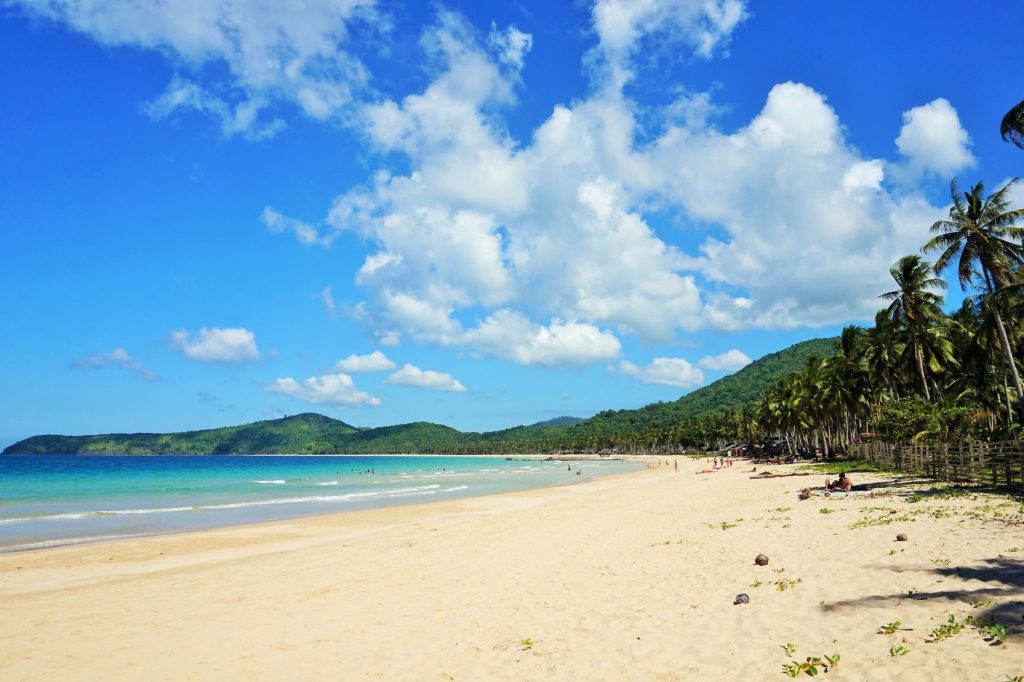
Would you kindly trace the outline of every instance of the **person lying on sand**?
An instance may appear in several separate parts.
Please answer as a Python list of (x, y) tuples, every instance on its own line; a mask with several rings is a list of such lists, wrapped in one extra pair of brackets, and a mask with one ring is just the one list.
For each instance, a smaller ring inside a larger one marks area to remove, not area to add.
[(853, 485), (852, 480), (847, 477), (845, 473), (840, 473), (838, 479), (835, 481), (830, 481), (827, 477), (825, 485), (826, 490), (848, 491), (852, 489)]

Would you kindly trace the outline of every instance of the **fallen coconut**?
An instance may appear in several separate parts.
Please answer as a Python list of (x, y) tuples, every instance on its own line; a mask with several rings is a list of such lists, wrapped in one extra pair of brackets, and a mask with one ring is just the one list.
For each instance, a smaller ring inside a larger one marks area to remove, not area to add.
[(767, 565), (770, 562), (767, 556), (763, 554), (758, 554), (755, 559), (755, 564), (761, 566)]
[(736, 596), (734, 601), (734, 605), (749, 604), (749, 597), (746, 593), (741, 593)]
[(899, 541), (908, 541), (908, 536), (905, 534), (901, 533), (897, 535), (896, 540)]

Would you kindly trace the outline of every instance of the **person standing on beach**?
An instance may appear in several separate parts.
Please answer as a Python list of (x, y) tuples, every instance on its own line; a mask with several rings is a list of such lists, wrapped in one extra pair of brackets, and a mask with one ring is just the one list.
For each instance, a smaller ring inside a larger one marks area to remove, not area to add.
[(678, 472), (679, 469), (678, 464), (678, 460), (675, 460), (674, 462), (674, 466), (675, 472)]

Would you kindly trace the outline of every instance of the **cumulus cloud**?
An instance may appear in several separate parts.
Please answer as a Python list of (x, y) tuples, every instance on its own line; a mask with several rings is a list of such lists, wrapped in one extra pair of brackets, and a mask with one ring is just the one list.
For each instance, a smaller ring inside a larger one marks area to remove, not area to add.
[(732, 349), (718, 355), (712, 356), (706, 356), (699, 361), (698, 365), (703, 368), (711, 370), (727, 371), (731, 372), (736, 371), (751, 363), (751, 358), (741, 351), (737, 349)]
[(554, 366), (563, 365), (582, 365), (617, 357), (621, 348), (621, 343), (613, 334), (589, 324), (553, 319), (548, 326), (541, 326), (512, 311), (500, 310), (486, 319), (477, 327), (465, 333), (462, 341), (482, 353), (500, 358), (512, 360), (524, 365)]
[[(178, 70), (188, 75), (174, 75), (166, 90), (145, 108), (157, 119), (181, 109), (192, 109), (218, 118), (226, 135), (241, 133), (259, 138), (272, 135), (285, 125), (278, 117), (267, 120), (265, 112), (276, 102), (288, 102), (313, 119), (324, 120), (337, 116), (366, 85), (368, 77), (365, 67), (349, 48), (351, 26), (357, 22), (373, 27), (382, 27), (381, 18), (375, 14), (373, 0), (304, 0), (299, 6), (255, 0), (211, 0), (199, 3), (192, 0), (121, 0), (117, 2), (82, 2), (78, 0), (11, 0), (27, 12), (62, 24), (107, 45), (155, 49), (168, 56)], [(210, 76), (211, 72), (224, 72), (221, 78)]]
[(160, 381), (159, 377), (151, 370), (135, 359), (123, 348), (119, 347), (109, 353), (97, 353), (84, 358), (79, 358), (72, 361), (71, 366), (77, 369), (99, 369), (110, 366), (117, 367), (138, 375), (147, 381)]
[(244, 328), (235, 328), (203, 327), (194, 335), (185, 330), (177, 330), (172, 333), (171, 345), (190, 359), (205, 363), (224, 363), (235, 364), (260, 359), (260, 353), (256, 345), (254, 333)]
[[(337, 196), (326, 218), (326, 234), (351, 231), (373, 245), (355, 279), (369, 297), (355, 309), (377, 341), (393, 343), (404, 337), (533, 365), (574, 364), (606, 360), (619, 354), (618, 336), (632, 334), (651, 342), (670, 342), (678, 333), (700, 329), (785, 328), (870, 318), (889, 273), (880, 265), (919, 248), (923, 229), (942, 213), (912, 191), (893, 192), (886, 186), (887, 161), (863, 156), (846, 141), (844, 126), (823, 95), (798, 82), (773, 86), (760, 113), (735, 131), (719, 131), (707, 120), (716, 105), (702, 92), (697, 112), (681, 113), (671, 104), (662, 132), (642, 145), (633, 104), (620, 89), (606, 85), (571, 106), (556, 106), (527, 144), (517, 145), (500, 125), (493, 107), (511, 104), (516, 82), (457, 19), (448, 14), (424, 41), (443, 68), (422, 92), (362, 109), (365, 133), (381, 151), (404, 154), (412, 170), (403, 175), (382, 168), (366, 183)], [(599, 7), (630, 12), (631, 35), (614, 36), (612, 27), (597, 30), (601, 40), (628, 55), (638, 37), (686, 14), (664, 14), (654, 6), (625, 2), (595, 7), (595, 22), (601, 25)], [(682, 252), (651, 226), (644, 214), (652, 207), (676, 211), (681, 222), (717, 226), (693, 253)], [(469, 310), (482, 321), (468, 324)]]
[(360, 372), (375, 372), (391, 370), (397, 365), (384, 354), (380, 351), (374, 351), (366, 355), (361, 355), (352, 354), (337, 363), (337, 368), (342, 371), (351, 373)]
[(631, 376), (645, 383), (667, 385), (682, 388), (694, 388), (704, 384), (704, 377), (702, 372), (686, 360), (681, 358), (674, 358), (656, 357), (645, 367), (640, 367), (629, 361), (620, 362), (618, 368), (621, 373)]
[(911, 180), (924, 173), (933, 173), (945, 178), (953, 175), (959, 170), (974, 165), (975, 160), (969, 149), (970, 141), (968, 133), (962, 126), (956, 111), (949, 101), (943, 98), (939, 98), (903, 113), (903, 125), (896, 140), (896, 146), (907, 162), (907, 172)]
[(342, 407), (379, 406), (382, 402), (377, 398), (357, 389), (351, 377), (343, 372), (306, 378), (301, 384), (291, 377), (279, 378), (263, 387), (265, 392), (281, 394), (312, 404), (324, 404)]
[[(370, 246), (355, 279), (366, 298), (349, 308), (379, 345), (395, 345), (403, 339), (452, 347), (529, 365), (575, 365), (616, 359), (626, 335), (657, 344), (698, 329), (789, 328), (870, 319), (889, 276), (888, 263), (919, 249), (926, 228), (944, 213), (924, 199), (908, 178), (970, 164), (969, 142), (950, 103), (940, 99), (907, 112), (897, 143), (900, 159), (868, 158), (847, 140), (846, 127), (823, 94), (802, 83), (779, 83), (766, 93), (762, 110), (734, 130), (716, 128), (714, 113), (721, 108), (710, 93), (684, 93), (661, 109), (633, 101), (625, 85), (638, 73), (641, 56), (652, 46), (667, 45), (702, 59), (722, 53), (748, 12), (740, 0), (596, 0), (592, 13), (595, 47), (587, 59), (594, 85), (586, 97), (555, 107), (528, 139), (514, 140), (502, 116), (514, 104), (533, 38), (512, 26), (483, 35), (454, 13), (442, 11), (421, 40), (431, 77), (416, 93), (345, 104), (352, 113), (346, 120), (384, 160), (366, 181), (337, 195), (322, 221), (307, 222), (267, 207), (261, 216), (268, 229), (292, 234), (304, 244), (325, 246), (349, 232)], [(297, 50), (297, 80), (326, 77), (314, 55), (344, 52), (348, 20), (358, 17), (367, 4), (349, 0), (331, 21), (317, 23), (319, 0), (311, 0), (309, 17), (288, 19), (279, 36), (256, 41), (255, 55), (267, 56), (261, 46), (296, 40), (308, 20), (312, 45)], [(135, 28), (122, 37), (86, 26), (82, 17), (106, 17), (110, 10), (56, 0), (44, 11), (111, 44), (138, 44), (192, 55), (163, 29), (143, 40)], [(234, 101), (228, 113), (245, 117), (244, 103), (263, 113), (260, 97), (305, 103), (294, 87), (277, 86), (278, 67), (270, 65), (267, 84)], [(225, 25), (197, 23), (196, 63), (226, 60), (234, 47), (203, 47), (239, 22), (232, 10)], [(174, 106), (215, 107), (207, 88), (183, 77), (172, 83)], [(701, 228), (698, 245), (683, 250), (671, 230), (696, 226)], [(343, 68), (334, 80), (351, 85)], [(242, 41), (250, 24), (227, 42)], [(671, 220), (653, 221), (655, 210)]]
[(918, 251), (928, 226), (942, 214), (916, 193), (894, 194), (884, 187), (885, 164), (879, 159), (865, 159), (846, 142), (844, 127), (824, 96), (802, 83), (782, 83), (772, 88), (762, 109), (748, 125), (728, 134), (710, 130), (697, 133), (670, 127), (655, 144), (650, 160), (663, 172), (662, 194), (677, 203), (693, 218), (720, 226), (726, 235), (706, 238), (690, 265), (719, 287), (708, 287), (704, 294), (704, 323), (714, 328), (729, 330), (747, 327), (779, 328), (836, 323), (853, 319), (869, 319), (877, 307), (876, 293), (885, 285), (889, 275), (881, 263), (890, 263), (902, 255)]
[(415, 366), (407, 363), (400, 369), (389, 376), (386, 381), (391, 385), (405, 386), (452, 392), (462, 392), (466, 390), (464, 385), (447, 373), (426, 370), (422, 370)]

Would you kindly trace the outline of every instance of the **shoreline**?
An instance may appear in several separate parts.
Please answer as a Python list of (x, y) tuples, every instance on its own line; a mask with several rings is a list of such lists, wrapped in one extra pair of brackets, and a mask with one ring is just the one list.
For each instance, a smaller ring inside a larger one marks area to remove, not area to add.
[[(648, 455), (634, 455), (616, 454), (602, 455), (595, 453), (588, 453), (557, 455), (542, 453), (488, 454), (443, 454), (409, 453), (405, 454), (393, 453), (364, 454), (346, 453), (262, 453), (244, 454), (234, 453), (212, 454), (177, 453), (142, 454), (114, 453), (56, 453), (34, 454), (9, 453), (0, 457), (18, 457), (43, 458), (56, 456), (61, 457), (172, 457), (206, 458), (225, 457), (243, 457), (247, 458), (266, 457), (294, 457), (298, 458), (319, 457), (350, 457), (354, 458), (401, 457), (434, 458), (496, 458), (516, 460), (521, 459), (561, 460), (569, 461), (573, 459), (586, 460), (592, 459), (601, 460), (620, 460), (643, 457)], [(667, 457), (684, 455), (664, 455)]]
[[(594, 480), (643, 471), (642, 467), (632, 471), (600, 475), (595, 479), (576, 480), (575, 476), (563, 480), (551, 481), (516, 490), (484, 491), (432, 500), (410, 499), (393, 500), (379, 506), (357, 506), (353, 508), (313, 509), (309, 508), (285, 513), (285, 507), (277, 507), (274, 500), (252, 500), (251, 506), (261, 508), (270, 505), (283, 511), (275, 518), (226, 519), (220, 518), (206, 518), (206, 524), (189, 524), (193, 527), (155, 527), (148, 529), (119, 530), (107, 533), (62, 537), (44, 537), (0, 546), (0, 555), (43, 551), (60, 548), (120, 542), (130, 540), (203, 532), (328, 516), (361, 512), (371, 512), (378, 509), (435, 504), (449, 501), (569, 486), (583, 485)], [(418, 458), (445, 459), (499, 459), (503, 461), (536, 462), (632, 462), (638, 465), (652, 466), (642, 456), (624, 457), (577, 456), (557, 457), (535, 454), (525, 454), (516, 456), (492, 455), (447, 455), (368, 455), (293, 455), (289, 456), (267, 455), (267, 457), (356, 457), (413, 459)], [(195, 512), (204, 508), (169, 500), (163, 504), (171, 507), (165, 511), (181, 511), (188, 514), (188, 506)], [(92, 510), (78, 514), (113, 514), (118, 512)], [(76, 455), (59, 455), (59, 457), (79, 457)], [(263, 457), (263, 455), (244, 456), (229, 457)], [(131, 513), (141, 513), (137, 509)], [(302, 502), (297, 498), (291, 501)]]
[[(699, 476), (700, 462), (680, 459), (680, 472), (662, 465), (578, 484), (186, 533), (0, 555), (0, 596), (9, 615), (0, 622), (0, 674), (7, 679), (130, 679), (166, 677), (166, 660), (175, 657), (175, 676), (199, 679), (307, 677), (409, 679), (782, 679), (783, 643), (799, 647), (795, 659), (841, 653), (843, 663), (829, 675), (837, 679), (993, 679), (1021, 673), (1019, 631), (1004, 646), (989, 646), (973, 627), (934, 645), (923, 640), (949, 617), (990, 615), (1004, 621), (1024, 615), (1023, 556), (1018, 527), (991, 516), (1000, 498), (930, 497), (910, 502), (910, 492), (936, 487), (862, 473), (855, 482), (875, 484), (876, 497), (796, 499), (810, 477), (750, 480), (748, 465)], [(874, 632), (883, 624), (898, 619), (907, 630), (888, 636)], [(771, 557), (766, 568), (752, 564), (760, 551)], [(749, 593), (749, 605), (732, 606), (739, 592)], [(890, 657), (888, 648), (900, 645), (910, 653)], [(909, 533), (910, 542), (894, 543), (896, 532)]]

